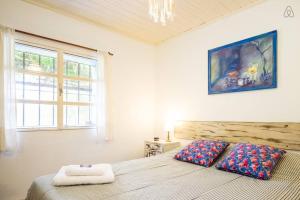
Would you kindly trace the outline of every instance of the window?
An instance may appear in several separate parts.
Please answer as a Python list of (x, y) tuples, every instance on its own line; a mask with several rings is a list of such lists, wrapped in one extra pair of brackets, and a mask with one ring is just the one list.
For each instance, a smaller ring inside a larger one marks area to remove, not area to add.
[(17, 113), (17, 127), (21, 128), (44, 127), (57, 127), (57, 52), (18, 43), (15, 44), (15, 63), (17, 72), (15, 77), (16, 83)]
[(92, 92), (95, 91), (95, 82), (96, 77), (94, 77), (96, 73), (96, 60), (81, 57), (68, 54), (64, 54), (64, 76), (63, 80), (64, 86), (63, 102), (64, 106), (64, 126), (89, 126), (95, 124), (95, 108), (93, 108), (93, 103), (95, 99), (95, 94)]
[(17, 108), (17, 128), (58, 128), (81, 127), (91, 127), (95, 126), (95, 121), (96, 115), (94, 105), (95, 99), (96, 73), (97, 60), (85, 56), (69, 54), (61, 50), (48, 49), (25, 43), (17, 42), (15, 46), (16, 88)]

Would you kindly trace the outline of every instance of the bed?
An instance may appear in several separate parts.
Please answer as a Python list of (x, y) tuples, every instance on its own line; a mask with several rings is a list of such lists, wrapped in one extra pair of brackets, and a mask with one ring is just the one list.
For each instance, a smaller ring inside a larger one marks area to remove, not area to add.
[[(115, 182), (111, 184), (95, 185), (69, 186), (67, 187), (55, 187), (51, 185), (54, 174), (38, 177), (32, 184), (28, 192), (26, 200), (114, 200), (152, 200), (150, 199), (198, 200), (213, 199), (217, 200), (230, 199), (270, 199), (274, 200), (279, 199), (296, 200), (300, 200), (300, 153), (296, 151), (299, 146), (298, 136), (300, 138), (298, 126), (283, 126), (269, 127), (264, 126), (267, 132), (284, 128), (288, 133), (297, 130), (294, 134), (297, 134), (292, 144), (292, 150), (288, 150), (273, 171), (273, 177), (269, 180), (260, 180), (233, 173), (218, 170), (213, 166), (208, 168), (188, 163), (175, 160), (174, 155), (179, 149), (174, 150), (161, 155), (122, 162), (114, 164), (113, 168), (116, 178)], [(179, 128), (175, 129), (175, 136), (191, 140), (191, 132), (200, 133), (196, 131), (199, 123), (191, 129), (191, 124), (183, 124), (186, 128)], [(271, 141), (269, 136), (269, 142), (278, 142), (278, 146), (282, 145), (286, 146), (290, 144), (279, 142), (277, 138), (273, 138)], [(227, 125), (222, 125), (223, 129), (228, 131)], [(209, 129), (213, 130), (217, 126), (213, 126)], [(187, 130), (189, 130), (187, 135), (183, 133)], [(199, 138), (192, 135), (193, 139)], [(234, 132), (231, 126), (230, 132)], [(230, 151), (231, 145), (226, 151)], [(220, 159), (227, 153), (225, 152)]]

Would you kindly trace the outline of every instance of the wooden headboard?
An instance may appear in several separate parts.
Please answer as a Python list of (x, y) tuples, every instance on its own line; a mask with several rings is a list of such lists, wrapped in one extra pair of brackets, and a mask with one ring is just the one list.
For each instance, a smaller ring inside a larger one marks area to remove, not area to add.
[(175, 133), (175, 138), (182, 139), (187, 139), (189, 140), (205, 138), (208, 139), (216, 139), (234, 143), (241, 142), (247, 142), (255, 144), (267, 144), (272, 146), (281, 148), (286, 149), (296, 150), (300, 151), (300, 123), (278, 122), (265, 123), (259, 122), (228, 122), (186, 121), (178, 121), (175, 126), (174, 135)]

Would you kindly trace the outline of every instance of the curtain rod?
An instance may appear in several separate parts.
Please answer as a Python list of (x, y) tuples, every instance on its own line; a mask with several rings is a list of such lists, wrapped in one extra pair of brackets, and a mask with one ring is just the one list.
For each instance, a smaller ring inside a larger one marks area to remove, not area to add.
[[(91, 48), (79, 45), (72, 43), (67, 42), (55, 39), (43, 36), (31, 33), (20, 30), (17, 30), (16, 28), (15, 32), (16, 32), (29, 35), (32, 36), (37, 37), (48, 40), (61, 43), (65, 44), (70, 45), (81, 48), (86, 49), (88, 50), (97, 52), (99, 50)], [(108, 53), (107, 51), (108, 55), (112, 56), (114, 55), (113, 53), (108, 51)]]

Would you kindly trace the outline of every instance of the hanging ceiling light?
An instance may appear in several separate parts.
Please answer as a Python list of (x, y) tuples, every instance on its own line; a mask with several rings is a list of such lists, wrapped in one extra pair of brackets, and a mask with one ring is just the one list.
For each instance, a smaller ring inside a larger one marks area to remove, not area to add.
[(160, 22), (165, 27), (167, 20), (173, 20), (174, 15), (173, 10), (174, 12), (174, 0), (149, 0), (149, 14), (150, 16), (154, 21), (156, 23)]

